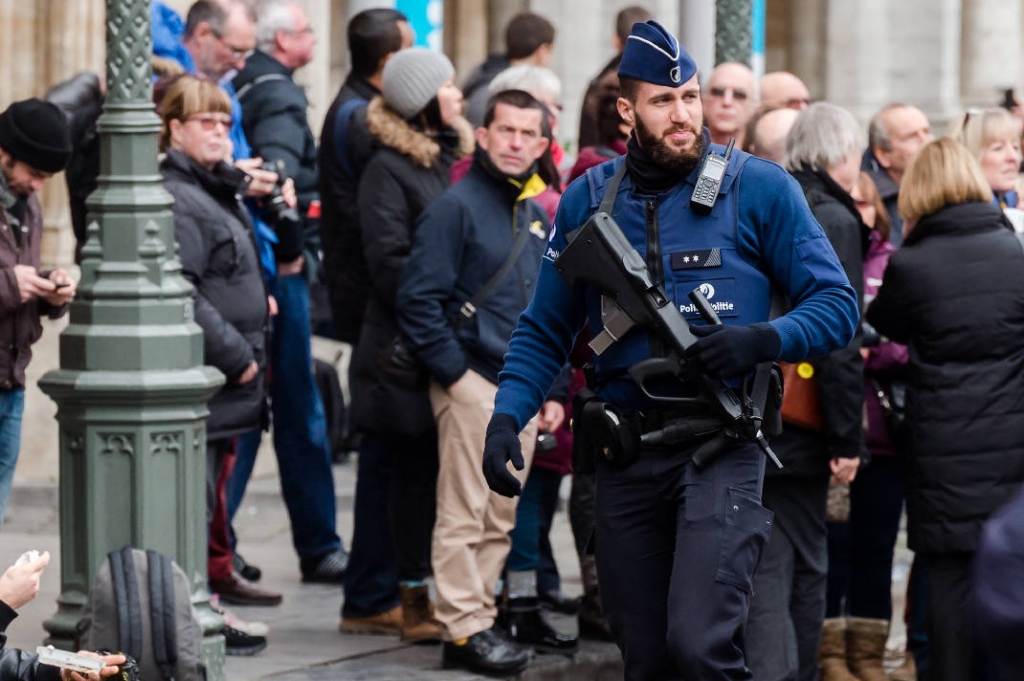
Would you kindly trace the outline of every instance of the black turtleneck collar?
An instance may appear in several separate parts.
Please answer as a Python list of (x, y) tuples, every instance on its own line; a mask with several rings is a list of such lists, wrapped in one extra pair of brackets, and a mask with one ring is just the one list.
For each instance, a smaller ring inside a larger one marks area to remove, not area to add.
[(498, 184), (507, 188), (513, 200), (519, 197), (525, 184), (536, 173), (536, 162), (524, 173), (515, 176), (505, 173), (496, 167), (485, 150), (477, 146), (474, 152), (473, 161), (473, 167), (478, 169), (478, 171)]
[[(699, 163), (698, 162), (684, 172), (667, 169), (659, 165), (639, 145), (634, 132), (627, 141), (626, 165), (630, 175), (640, 193), (656, 195), (667, 191), (686, 180), (689, 175)], [(710, 137), (708, 131), (703, 129), (705, 155), (710, 147)]]

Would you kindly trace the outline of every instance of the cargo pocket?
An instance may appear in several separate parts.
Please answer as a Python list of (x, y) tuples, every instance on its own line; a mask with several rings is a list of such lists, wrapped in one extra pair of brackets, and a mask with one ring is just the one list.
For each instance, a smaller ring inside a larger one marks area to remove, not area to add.
[(749, 594), (752, 590), (752, 582), (754, 573), (771, 533), (774, 514), (762, 506), (755, 495), (731, 486), (727, 491), (724, 517), (722, 542), (715, 577), (716, 581), (734, 586)]

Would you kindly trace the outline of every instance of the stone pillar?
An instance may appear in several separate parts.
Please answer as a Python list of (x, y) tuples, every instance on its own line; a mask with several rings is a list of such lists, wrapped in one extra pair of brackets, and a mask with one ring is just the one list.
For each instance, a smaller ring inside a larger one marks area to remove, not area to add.
[(184, 280), (176, 257), (171, 202), (158, 173), (156, 139), (160, 126), (151, 101), (150, 0), (106, 0), (107, 98), (97, 127), (101, 136), (101, 166), (98, 189), (88, 198), (88, 237), (82, 251), (81, 282), (70, 312), (70, 323), (60, 338), (60, 369), (47, 373), (38, 383), (57, 404), (60, 433), (60, 475), (61, 589), (57, 613), (44, 623), (49, 643), (68, 649), (74, 645), (78, 617), (97, 569), (109, 552), (127, 544), (172, 555), (189, 577), (193, 600), (204, 631), (203, 654), (210, 679), (223, 679), (224, 642), (220, 619), (209, 606), (206, 579), (205, 426), (208, 400), (224, 381), (219, 371), (203, 365), (202, 332), (193, 319), (192, 287)]
[[(821, 58), (826, 52), (826, 37), (828, 33), (828, 12), (824, 0), (789, 0), (789, 53), (785, 69), (800, 77), (807, 86), (812, 99), (823, 98), (826, 91), (826, 67), (830, 62)], [(866, 6), (871, 4), (857, 2), (856, 7)], [(884, 36), (885, 27), (878, 27)], [(836, 4), (851, 4), (849, 3), (829, 3), (829, 6)]]
[(444, 11), (445, 28), (444, 33), (444, 52), (451, 59), (456, 70), (456, 81), (462, 84), (474, 68), (488, 56), (488, 25), (487, 0), (445, 0)]
[(1022, 3), (1018, 0), (962, 0), (962, 29), (960, 71), (960, 91), (964, 106), (992, 107), (1001, 102), (1004, 89), (1017, 87), (1020, 81)]
[[(961, 0), (902, 0), (888, 3), (889, 48), (888, 71), (880, 77), (889, 83), (886, 100), (897, 100), (918, 106), (927, 114), (939, 134), (943, 131), (946, 121), (961, 112), (960, 92)], [(1005, 68), (1006, 64), (997, 64), (996, 71)], [(862, 46), (861, 51), (865, 54), (871, 51)], [(1009, 0), (1014, 4), (1019, 4), (1019, 0)], [(873, 48), (880, 48), (876, 43), (872, 43)]]
[[(856, 3), (828, 3), (825, 63), (827, 78), (824, 99), (848, 109), (860, 120), (866, 122), (889, 98), (888, 81), (891, 65), (888, 12), (889, 0), (861, 0)], [(803, 40), (809, 43), (814, 39), (812, 35), (804, 33)]]
[(702, 82), (706, 83), (715, 65), (715, 46), (716, 16), (715, 7), (705, 0), (680, 0), (679, 40), (696, 63), (699, 71)]

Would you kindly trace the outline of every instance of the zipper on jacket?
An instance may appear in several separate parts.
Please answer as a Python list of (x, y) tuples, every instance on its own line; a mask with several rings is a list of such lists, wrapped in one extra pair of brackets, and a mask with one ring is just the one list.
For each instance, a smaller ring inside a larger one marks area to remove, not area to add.
[[(646, 263), (653, 284), (657, 287), (664, 287), (664, 274), (662, 261), (657, 209), (657, 201), (652, 198), (646, 201)], [(665, 346), (661, 339), (653, 334), (648, 334), (649, 344), (652, 356), (658, 357), (665, 355)]]

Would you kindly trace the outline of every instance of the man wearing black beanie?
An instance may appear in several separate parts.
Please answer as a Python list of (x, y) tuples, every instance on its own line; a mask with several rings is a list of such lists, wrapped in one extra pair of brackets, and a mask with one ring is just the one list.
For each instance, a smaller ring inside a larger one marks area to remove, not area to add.
[(43, 230), (41, 205), (36, 195), (45, 180), (64, 169), (72, 150), (69, 130), (64, 116), (54, 104), (37, 99), (12, 103), (0, 116), (0, 525), (9, 496), (20, 446), (21, 421), (24, 404), (25, 369), (31, 358), (31, 346), (42, 334), (41, 315), (59, 318), (67, 311), (67, 305), (74, 296), (76, 285), (64, 270), (40, 271), (40, 246)]

